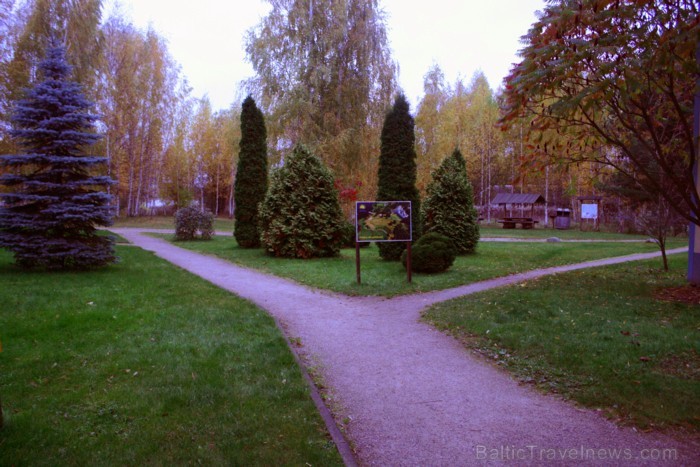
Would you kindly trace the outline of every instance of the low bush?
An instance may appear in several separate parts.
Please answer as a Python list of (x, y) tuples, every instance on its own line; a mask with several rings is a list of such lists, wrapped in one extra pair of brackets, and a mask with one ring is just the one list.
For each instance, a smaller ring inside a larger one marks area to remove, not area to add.
[[(345, 222), (343, 229), (343, 248), (355, 248), (356, 244), (356, 225), (350, 222)], [(369, 246), (371, 242), (360, 242), (360, 247), (364, 248)]]
[[(412, 248), (411, 264), (411, 268), (413, 272), (434, 273), (446, 271), (454, 263), (457, 253), (456, 247), (450, 238), (438, 233), (432, 232), (422, 236)], [(407, 250), (400, 257), (405, 269), (407, 265)]]
[(214, 233), (213, 223), (214, 217), (210, 211), (206, 210), (203, 212), (195, 206), (189, 206), (178, 210), (175, 215), (176, 229), (175, 236), (177, 240), (184, 241), (196, 239), (198, 232), (201, 239), (210, 240)]

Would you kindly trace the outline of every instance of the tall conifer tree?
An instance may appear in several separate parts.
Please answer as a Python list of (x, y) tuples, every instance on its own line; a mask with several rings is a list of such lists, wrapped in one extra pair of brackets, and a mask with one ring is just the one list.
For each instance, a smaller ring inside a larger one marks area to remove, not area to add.
[(422, 211), (423, 227), (425, 232), (435, 232), (449, 237), (452, 241), (460, 254), (470, 253), (474, 252), (480, 236), (476, 210), (474, 206), (472, 186), (467, 176), (465, 160), (459, 150), (455, 149), (432, 174), (432, 180), (427, 189), (427, 195), (424, 201)]
[(241, 134), (239, 160), (236, 176), (234, 197), (235, 201), (235, 216), (234, 234), (239, 246), (246, 248), (256, 248), (260, 246), (260, 233), (258, 229), (258, 206), (264, 199), (267, 191), (268, 183), (267, 152), (267, 137), (264, 116), (251, 96), (247, 96), (242, 105), (241, 120)]
[(64, 47), (54, 44), (49, 47), (45, 58), (39, 65), (42, 81), (29, 91), (27, 97), (17, 103), (12, 120), (14, 126), (10, 133), (24, 150), (23, 154), (0, 156), (0, 162), (7, 172), (0, 179), (0, 184), (9, 187), (9, 193), (0, 194), (4, 206), (0, 208), (0, 246), (13, 251), (17, 265), (24, 267), (44, 267), (50, 269), (79, 269), (104, 265), (115, 261), (111, 239), (96, 234), (95, 226), (109, 226), (112, 222), (112, 211), (109, 204), (110, 196), (103, 189), (113, 182), (108, 176), (95, 175), (94, 170), (107, 162), (106, 158), (85, 154), (85, 150), (101, 137), (93, 131), (93, 122), (98, 118), (88, 112), (92, 104), (84, 98), (80, 86), (69, 78), (71, 69), (66, 60)]
[[(381, 201), (412, 201), (412, 232), (413, 242), (420, 237), (420, 195), (415, 183), (417, 175), (414, 126), (414, 120), (410, 113), (409, 104), (404, 95), (400, 94), (396, 99), (392, 108), (385, 118), (381, 136), (381, 148), (378, 173), (378, 191), (377, 198)], [(384, 259), (398, 261), (406, 247), (405, 243), (389, 243), (379, 243), (380, 256)]]

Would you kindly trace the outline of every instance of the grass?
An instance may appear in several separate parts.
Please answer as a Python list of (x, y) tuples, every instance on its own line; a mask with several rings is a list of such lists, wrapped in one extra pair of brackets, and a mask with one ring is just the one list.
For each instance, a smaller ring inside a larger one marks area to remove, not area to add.
[[(147, 228), (168, 229), (175, 229), (175, 221), (174, 216), (142, 216), (140, 217), (120, 217), (115, 219), (114, 226), (119, 227)], [(234, 220), (226, 217), (218, 217), (214, 219), (214, 226), (215, 230), (233, 232), (234, 228)]]
[(0, 337), (3, 351), (0, 355), (0, 392), (6, 423), (0, 434), (0, 465), (142, 465), (201, 464), (252, 465), (342, 465), (293, 357), (272, 319), (253, 305), (188, 274), (137, 248), (118, 246), (119, 264), (88, 273), (26, 273), (13, 267), (10, 255), (0, 249)]
[[(643, 240), (649, 237), (644, 235), (632, 235), (608, 232), (582, 231), (577, 228), (566, 230), (539, 227), (529, 230), (519, 229), (504, 229), (498, 224), (486, 224), (482, 223), (480, 227), (482, 237), (501, 238), (505, 237), (527, 239), (543, 239), (551, 237), (556, 237), (566, 240)], [(141, 217), (120, 217), (115, 220), (115, 227), (134, 227), (147, 228), (174, 229), (174, 216), (143, 216)], [(217, 217), (214, 222), (215, 230), (231, 232), (234, 230), (234, 220), (226, 217)], [(678, 242), (683, 242), (687, 243), (687, 239), (670, 239)]]
[(521, 228), (513, 229), (504, 229), (498, 224), (482, 224), (480, 227), (481, 237), (490, 237), (495, 238), (504, 237), (530, 239), (536, 239), (553, 237), (557, 237), (564, 240), (643, 240), (649, 237), (646, 235), (635, 235), (618, 233), (601, 231), (581, 230), (577, 228), (573, 228), (566, 230), (562, 230), (551, 228), (538, 227), (526, 230)]
[[(261, 249), (240, 249), (232, 237), (217, 237), (210, 241), (176, 242), (178, 246), (219, 257), (241, 265), (291, 279), (312, 287), (330, 290), (350, 295), (378, 295), (389, 296), (438, 290), (534, 269), (576, 263), (596, 259), (645, 252), (654, 252), (659, 250), (654, 244), (636, 243), (503, 243), (480, 242), (476, 254), (458, 257), (449, 271), (439, 274), (414, 274), (412, 283), (407, 282), (405, 270), (399, 262), (387, 262), (379, 258), (377, 249), (373, 246), (361, 249), (361, 263), (362, 285), (356, 283), (355, 249), (343, 249), (338, 257), (307, 260), (269, 257)], [(160, 235), (164, 238), (172, 239), (172, 235)]]
[(700, 424), (700, 307), (656, 300), (653, 291), (666, 286), (684, 285), (687, 261), (684, 255), (674, 255), (671, 260), (671, 273), (663, 273), (656, 262), (639, 262), (545, 277), (536, 281), (481, 293), (435, 305), (423, 318), (433, 325), (454, 335), (468, 347), (486, 356), (514, 373), (521, 380), (552, 392), (560, 393), (586, 406), (604, 410), (612, 417), (644, 427), (684, 427), (697, 430)]

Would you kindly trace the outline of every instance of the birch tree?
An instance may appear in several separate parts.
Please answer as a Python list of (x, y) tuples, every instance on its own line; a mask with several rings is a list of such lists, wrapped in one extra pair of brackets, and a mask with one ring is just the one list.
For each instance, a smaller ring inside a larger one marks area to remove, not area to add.
[(296, 143), (306, 144), (318, 154), (337, 176), (358, 178), (367, 174), (368, 166), (377, 166), (366, 162), (376, 156), (382, 120), (396, 88), (396, 65), (390, 55), (384, 16), (376, 0), (268, 0), (272, 7), (270, 14), (246, 34), (246, 52), (256, 74), (246, 85), (268, 118), (268, 136), (274, 157), (290, 151)]
[(137, 216), (144, 205), (158, 197), (159, 169), (163, 163), (168, 146), (164, 136), (174, 133), (167, 127), (172, 121), (171, 117), (175, 112), (179, 74), (179, 70), (170, 57), (163, 39), (150, 29), (143, 33), (119, 17), (111, 17), (105, 25), (105, 68), (103, 76), (101, 110), (107, 130), (108, 155), (111, 169), (119, 182), (116, 189), (120, 209), (128, 216)]

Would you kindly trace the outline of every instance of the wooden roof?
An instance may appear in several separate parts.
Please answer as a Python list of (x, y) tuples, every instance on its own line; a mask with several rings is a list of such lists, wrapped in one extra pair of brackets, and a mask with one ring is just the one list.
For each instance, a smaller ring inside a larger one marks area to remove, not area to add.
[(523, 193), (519, 194), (515, 193), (514, 194), (506, 193), (499, 193), (494, 198), (491, 203), (500, 205), (511, 204), (545, 204), (545, 199), (541, 195), (537, 194), (529, 194)]

